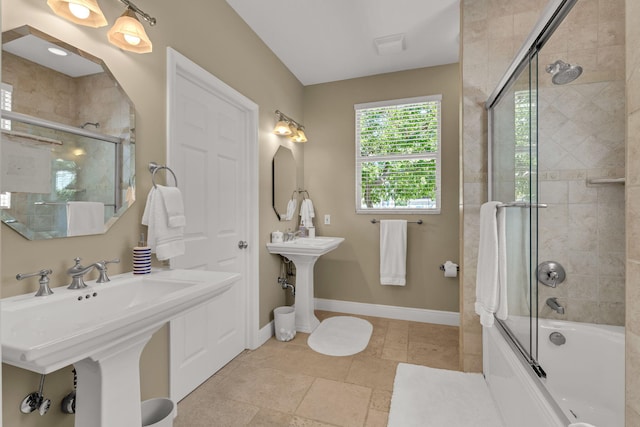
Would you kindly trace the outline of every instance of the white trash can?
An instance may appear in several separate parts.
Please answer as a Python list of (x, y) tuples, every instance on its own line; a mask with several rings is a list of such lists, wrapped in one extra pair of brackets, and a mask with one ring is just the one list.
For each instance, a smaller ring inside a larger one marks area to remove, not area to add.
[(280, 341), (290, 341), (296, 336), (295, 321), (295, 307), (283, 306), (275, 309), (274, 310), (275, 331), (276, 339)]
[(142, 402), (141, 406), (142, 416), (142, 427), (172, 427), (175, 409), (175, 404), (171, 399), (165, 398), (154, 398)]

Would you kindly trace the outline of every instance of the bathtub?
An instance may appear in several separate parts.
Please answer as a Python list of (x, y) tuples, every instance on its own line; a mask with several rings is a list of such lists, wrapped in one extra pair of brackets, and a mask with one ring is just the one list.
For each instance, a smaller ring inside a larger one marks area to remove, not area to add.
[[(483, 370), (489, 388), (503, 418), (505, 426), (538, 427), (565, 427), (571, 423), (585, 422), (597, 427), (624, 427), (624, 327), (539, 319), (539, 362), (547, 375), (546, 379), (538, 378), (502, 334), (498, 325), (491, 328), (483, 328)], [(558, 346), (550, 342), (549, 335), (554, 332), (560, 332), (566, 339), (566, 343)], [(523, 318), (521, 323), (528, 326), (528, 318)]]

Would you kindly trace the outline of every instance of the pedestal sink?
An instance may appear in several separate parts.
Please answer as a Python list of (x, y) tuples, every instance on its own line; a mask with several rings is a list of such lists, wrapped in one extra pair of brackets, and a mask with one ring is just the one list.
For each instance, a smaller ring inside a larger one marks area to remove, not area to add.
[(79, 290), (69, 290), (63, 287), (54, 288), (54, 294), (44, 297), (34, 297), (32, 293), (0, 300), (2, 361), (15, 366), (43, 374), (49, 373), (71, 364), (75, 366), (78, 376), (75, 427), (138, 427), (142, 425), (141, 416), (139, 370), (140, 354), (153, 333), (170, 320), (228, 290), (239, 275), (234, 273), (185, 270), (169, 270), (136, 276), (130, 273), (114, 276), (110, 282), (99, 284), (88, 282), (89, 287)]
[(281, 243), (267, 243), (267, 247), (270, 253), (284, 256), (293, 261), (296, 267), (295, 325), (297, 331), (311, 333), (320, 323), (314, 313), (314, 282), (313, 267), (319, 257), (335, 249), (343, 242), (344, 238), (323, 236), (312, 238), (297, 238), (293, 240)]

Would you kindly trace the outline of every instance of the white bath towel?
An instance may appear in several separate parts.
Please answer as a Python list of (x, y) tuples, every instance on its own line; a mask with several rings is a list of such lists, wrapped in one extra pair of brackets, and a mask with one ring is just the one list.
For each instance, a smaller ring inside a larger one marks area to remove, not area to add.
[(505, 215), (504, 208), (498, 208), (501, 202), (488, 202), (482, 205), (480, 212), (480, 230), (476, 285), (476, 297), (475, 310), (480, 316), (480, 321), (483, 326), (490, 327), (494, 322), (494, 312), (501, 319), (505, 319), (507, 315), (506, 278), (506, 248), (505, 225)]
[(104, 217), (104, 204), (100, 202), (84, 202), (72, 201), (67, 203), (66, 207), (67, 219), (67, 236), (76, 236), (83, 235), (100, 234), (105, 232)]
[(393, 285), (404, 286), (406, 283), (406, 257), (407, 237), (406, 233), (407, 227), (407, 220), (382, 220), (380, 223), (380, 281), (382, 285)]
[(286, 215), (281, 219), (289, 221), (290, 220), (294, 219), (296, 208), (297, 210), (297, 199), (293, 198), (291, 199), (290, 199), (287, 205), (287, 210)]
[(162, 193), (155, 188), (152, 188), (148, 195), (146, 204), (142, 219), (142, 224), (148, 226), (148, 245), (156, 256), (158, 260), (164, 260), (181, 255), (185, 254), (184, 231), (184, 227), (180, 226), (176, 227), (169, 227), (168, 215)]
[(167, 214), (169, 227), (184, 227), (186, 224), (186, 218), (184, 212), (183, 200), (181, 191), (176, 187), (169, 187), (157, 185), (157, 189), (161, 194)]
[(307, 228), (313, 226), (313, 220), (312, 220), (315, 216), (314, 208), (311, 199), (307, 198), (302, 201), (300, 212), (301, 221), (300, 219), (300, 225)]

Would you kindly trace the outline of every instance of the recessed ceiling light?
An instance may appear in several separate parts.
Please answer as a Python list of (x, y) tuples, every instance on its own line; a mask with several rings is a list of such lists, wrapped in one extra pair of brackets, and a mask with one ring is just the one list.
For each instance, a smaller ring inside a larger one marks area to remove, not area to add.
[(67, 56), (68, 54), (69, 53), (61, 49), (53, 47), (49, 47), (48, 50), (51, 53), (55, 55), (62, 56)]

